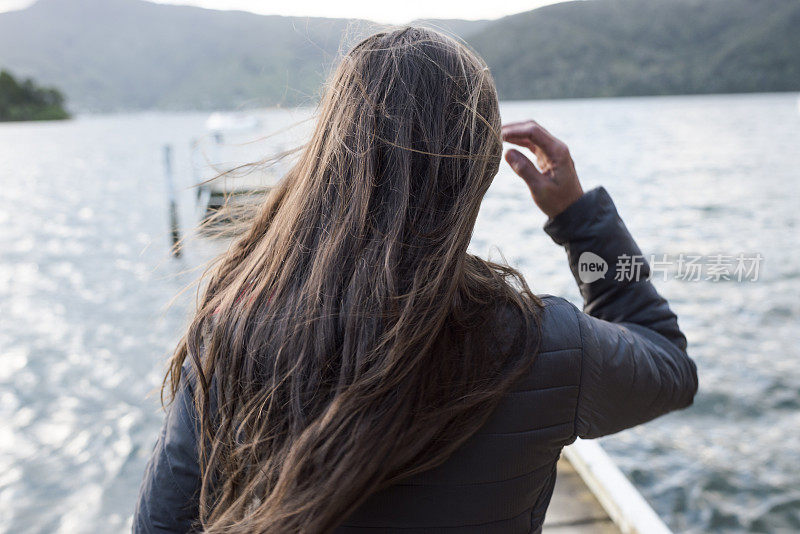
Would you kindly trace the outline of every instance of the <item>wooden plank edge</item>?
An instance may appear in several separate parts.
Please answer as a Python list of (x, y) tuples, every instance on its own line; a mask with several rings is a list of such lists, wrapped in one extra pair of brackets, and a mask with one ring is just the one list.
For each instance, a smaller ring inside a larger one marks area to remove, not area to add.
[(644, 498), (621, 471), (597, 442), (579, 439), (564, 449), (564, 455), (595, 496), (608, 515), (624, 534), (672, 534), (672, 532)]

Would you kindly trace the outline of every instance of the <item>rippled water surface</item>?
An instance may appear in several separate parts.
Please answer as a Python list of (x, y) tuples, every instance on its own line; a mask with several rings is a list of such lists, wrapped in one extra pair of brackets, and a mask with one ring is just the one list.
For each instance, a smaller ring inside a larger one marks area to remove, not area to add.
[[(161, 422), (157, 392), (166, 355), (176, 341), (193, 302), (191, 293), (172, 299), (192, 281), (213, 247), (198, 237), (190, 239), (185, 257), (174, 261), (168, 254), (167, 211), (161, 149), (165, 143), (174, 144), (184, 229), (195, 223), (189, 165), (189, 139), (202, 133), (206, 114), (138, 114), (82, 117), (66, 123), (0, 124), (0, 532), (122, 532), (128, 528), (140, 477)], [(699, 366), (701, 389), (693, 408), (602, 440), (603, 444), (672, 528), (680, 532), (731, 531), (792, 532), (800, 529), (800, 117), (797, 94), (516, 102), (503, 105), (504, 120), (536, 118), (569, 144), (586, 189), (601, 184), (608, 189), (645, 254), (763, 255), (756, 281), (683, 281), (670, 276), (655, 283), (677, 311)], [(472, 251), (506, 259), (523, 270), (536, 292), (558, 294), (579, 302), (563, 253), (540, 231), (545, 218), (534, 207), (523, 184), (504, 166), (485, 199), (473, 240)], [(264, 111), (265, 127), (269, 131), (298, 120), (305, 113)], [(269, 154), (277, 141), (270, 138), (249, 148)]]

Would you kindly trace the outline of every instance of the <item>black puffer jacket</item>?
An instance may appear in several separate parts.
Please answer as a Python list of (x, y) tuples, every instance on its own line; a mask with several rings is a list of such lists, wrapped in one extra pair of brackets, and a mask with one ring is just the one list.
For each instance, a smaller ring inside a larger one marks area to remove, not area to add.
[[(563, 448), (579, 437), (592, 438), (614, 433), (691, 404), (697, 388), (696, 367), (686, 353), (686, 339), (678, 328), (677, 319), (646, 277), (648, 267), (644, 265), (638, 282), (614, 275), (618, 257), (641, 255), (604, 188), (591, 191), (546, 225), (545, 230), (558, 243), (566, 247), (570, 265), (585, 301), (584, 313), (563, 299), (543, 296), (541, 349), (529, 373), (507, 394), (486, 425), (442, 465), (371, 496), (336, 532), (342, 534), (371, 532), (424, 533), (528, 533), (540, 531), (556, 478), (556, 463)], [(134, 533), (188, 532), (196, 517), (199, 480), (191, 392), (188, 383), (168, 412), (165, 424), (145, 473), (134, 518)], [(577, 259), (586, 251), (603, 257), (609, 268), (604, 277), (590, 283), (581, 283)], [(521, 326), (505, 321), (510, 337)]]

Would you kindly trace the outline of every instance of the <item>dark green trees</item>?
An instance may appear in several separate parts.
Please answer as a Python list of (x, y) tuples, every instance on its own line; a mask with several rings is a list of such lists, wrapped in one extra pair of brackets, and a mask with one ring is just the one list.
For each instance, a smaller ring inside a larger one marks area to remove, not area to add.
[(64, 108), (64, 97), (57, 89), (39, 87), (30, 78), (20, 82), (9, 73), (3, 69), (0, 73), (0, 121), (54, 120), (66, 119), (70, 116)]

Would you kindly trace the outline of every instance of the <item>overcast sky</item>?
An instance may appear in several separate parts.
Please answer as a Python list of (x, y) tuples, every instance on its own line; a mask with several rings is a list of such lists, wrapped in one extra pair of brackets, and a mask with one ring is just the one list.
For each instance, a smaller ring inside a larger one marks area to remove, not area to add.
[[(559, 0), (505, 0), (501, 2), (469, 0), (154, 0), (160, 3), (188, 4), (215, 9), (239, 9), (263, 14), (355, 18), (369, 19), (377, 22), (399, 24), (422, 18), (494, 19), (556, 2)], [(32, 0), (0, 0), (0, 11), (22, 8), (32, 3)]]

